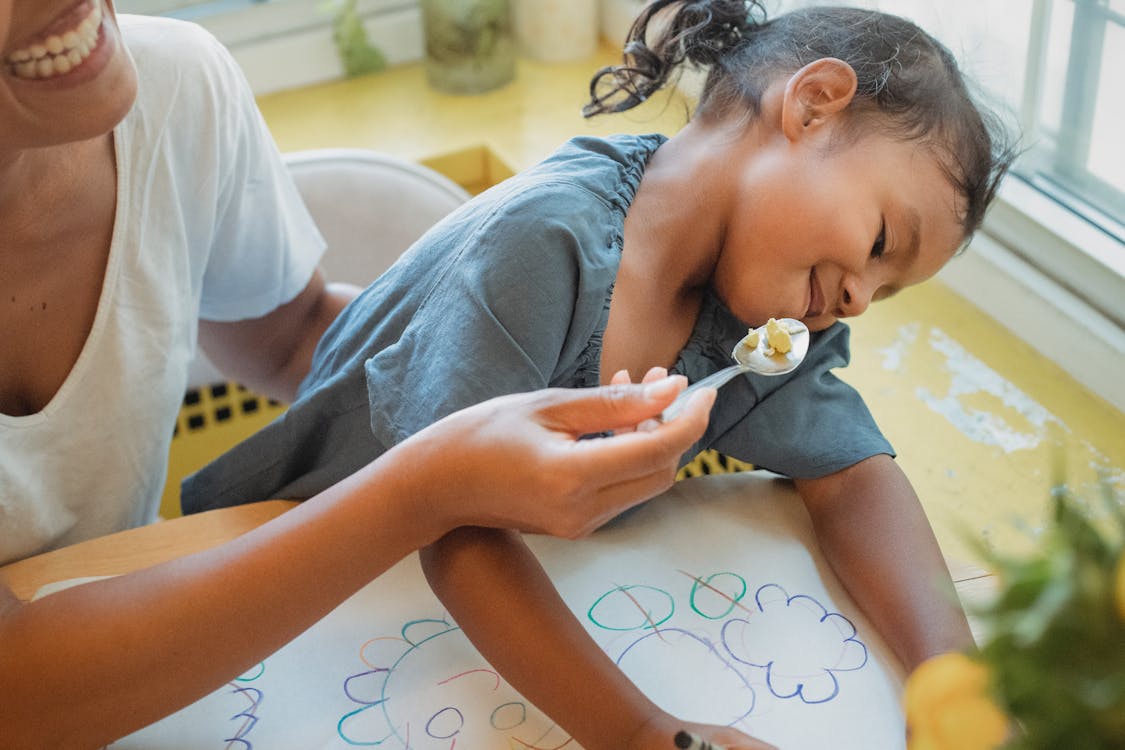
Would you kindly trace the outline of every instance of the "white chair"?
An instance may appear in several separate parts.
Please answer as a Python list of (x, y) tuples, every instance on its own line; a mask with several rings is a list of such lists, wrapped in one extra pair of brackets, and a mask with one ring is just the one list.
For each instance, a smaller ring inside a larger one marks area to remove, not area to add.
[(409, 161), (365, 149), (317, 149), (289, 153), (285, 160), (303, 198), (327, 243), (327, 250), (322, 265), (329, 281), (346, 281), (365, 286), (375, 279), (430, 227), (470, 197), (465, 190), (436, 171)]
[[(328, 280), (350, 282), (363, 287), (375, 279), (430, 227), (470, 197), (464, 189), (436, 171), (416, 163), (370, 150), (354, 148), (326, 148), (292, 152), (283, 156), (299, 191), (328, 246), (321, 265)], [(226, 380), (200, 351), (190, 369), (189, 388)]]

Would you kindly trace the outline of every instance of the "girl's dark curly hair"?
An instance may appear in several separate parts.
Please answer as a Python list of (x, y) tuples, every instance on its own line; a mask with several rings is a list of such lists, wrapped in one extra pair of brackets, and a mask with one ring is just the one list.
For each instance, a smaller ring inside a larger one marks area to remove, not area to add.
[(938, 41), (906, 19), (870, 10), (839, 7), (820, 7), (793, 11), (768, 20), (761, 0), (653, 0), (637, 16), (626, 39), (623, 64), (599, 69), (590, 84), (591, 99), (583, 109), (584, 117), (631, 109), (665, 86), (686, 61), (706, 67), (708, 72), (696, 111), (696, 117), (724, 118), (738, 111), (758, 116), (765, 89), (783, 75), (790, 75), (809, 63), (828, 56), (844, 61), (854, 69), (859, 84), (849, 108), (848, 132), (853, 136), (876, 129), (903, 140), (917, 140), (934, 149), (952, 182), (966, 200), (962, 222), (966, 240), (977, 230), (1016, 152), (999, 118), (973, 98), (952, 54)]

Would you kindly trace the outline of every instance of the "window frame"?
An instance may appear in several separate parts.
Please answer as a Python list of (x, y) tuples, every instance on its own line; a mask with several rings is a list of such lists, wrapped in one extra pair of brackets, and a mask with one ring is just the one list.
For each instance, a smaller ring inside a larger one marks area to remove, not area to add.
[[(1074, 3), (1074, 21), (1069, 45), (1066, 78), (1059, 131), (1051, 164), (1051, 175), (1055, 176), (1064, 192), (1094, 194), (1100, 202), (1125, 205), (1125, 194), (1102, 180), (1085, 168), (1090, 153), (1097, 103), (1097, 95), (1102, 75), (1103, 51), (1109, 26), (1114, 23), (1125, 32), (1125, 14), (1113, 10), (1106, 0), (1067, 0)], [(1115, 217), (1105, 215), (1095, 205), (1085, 209), (1086, 201), (1080, 201), (1071, 209), (1084, 214), (1092, 223), (1100, 225), (1120, 241), (1125, 241), (1125, 216)], [(1044, 184), (1040, 188), (1052, 195), (1052, 185)], [(1037, 0), (1037, 5), (1050, 6), (1046, 0)], [(1068, 184), (1076, 189), (1067, 190)]]
[[(1104, 0), (1063, 0), (1074, 3), (1075, 17), (1069, 42), (1065, 91), (1058, 131), (1053, 137), (1054, 146), (1045, 154), (1030, 154), (1013, 168), (1013, 173), (1005, 180), (981, 230), (1067, 290), (1118, 327), (1125, 328), (1125, 236), (1122, 226), (1125, 217), (1110, 217), (1078, 195), (1075, 188), (1096, 188), (1112, 200), (1115, 190), (1085, 169), (1094, 125), (1097, 88), (1102, 73), (1100, 52), (1108, 23), (1115, 22), (1125, 27), (1125, 16), (1112, 10)], [(1051, 14), (1055, 0), (1034, 0), (1020, 116), (1025, 141), (1032, 142), (1045, 135), (1039, 128)]]
[[(167, 14), (194, 21), (210, 31), (228, 48), (247, 76), (254, 94), (258, 96), (339, 79), (345, 73), (332, 37), (333, 5), (322, 0), (189, 0), (183, 11)], [(390, 66), (422, 59), (424, 51), (419, 0), (357, 0), (356, 10), (372, 42), (384, 55)], [(149, 0), (155, 8), (175, 0)], [(218, 9), (230, 6), (227, 10), (203, 14), (205, 8)]]

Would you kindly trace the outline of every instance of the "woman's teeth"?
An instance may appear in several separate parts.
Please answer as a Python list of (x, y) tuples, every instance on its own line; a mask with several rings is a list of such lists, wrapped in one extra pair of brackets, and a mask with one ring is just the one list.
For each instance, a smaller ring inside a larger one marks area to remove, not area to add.
[(101, 3), (95, 3), (91, 12), (75, 28), (62, 33), (50, 36), (25, 48), (14, 51), (5, 60), (11, 71), (18, 77), (26, 79), (44, 79), (68, 73), (88, 58), (97, 44), (102, 18)]

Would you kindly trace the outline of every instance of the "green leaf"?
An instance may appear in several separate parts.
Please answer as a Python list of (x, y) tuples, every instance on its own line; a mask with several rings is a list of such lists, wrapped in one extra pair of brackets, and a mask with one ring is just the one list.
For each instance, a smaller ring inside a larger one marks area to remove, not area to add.
[(357, 13), (355, 0), (345, 0), (339, 8), (333, 22), (333, 37), (347, 77), (353, 77), (383, 70), (387, 65), (385, 57), (379, 49), (372, 45), (362, 22)]

